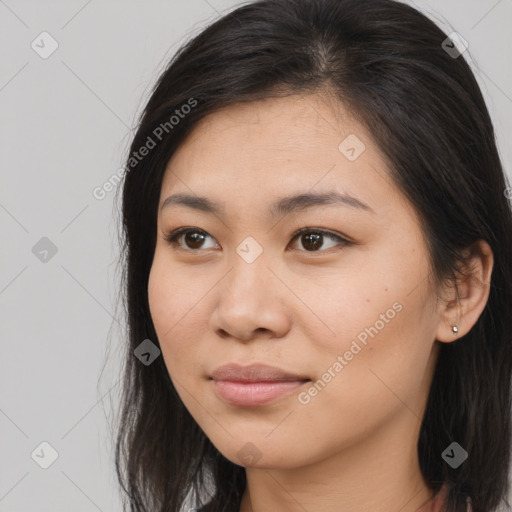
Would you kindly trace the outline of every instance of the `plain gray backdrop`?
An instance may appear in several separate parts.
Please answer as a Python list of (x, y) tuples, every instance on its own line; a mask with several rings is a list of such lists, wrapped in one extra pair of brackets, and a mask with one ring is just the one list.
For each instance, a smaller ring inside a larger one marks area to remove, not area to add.
[[(239, 2), (228, 0), (53, 0), (0, 0), (0, 47), (1, 155), (0, 217), (2, 233), (0, 269), (0, 327), (2, 347), (0, 362), (0, 512), (59, 512), (122, 511), (113, 466), (109, 426), (119, 398), (122, 319), (116, 306), (119, 288), (116, 264), (118, 255), (117, 222), (115, 215), (115, 190), (99, 200), (92, 193), (123, 167), (136, 119), (158, 74), (181, 43)], [(511, 168), (512, 100), (511, 47), (512, 0), (431, 0), (412, 3), (439, 24), (447, 34), (457, 30), (470, 45), (465, 54), (482, 88), (495, 125), (501, 157), (508, 174)]]

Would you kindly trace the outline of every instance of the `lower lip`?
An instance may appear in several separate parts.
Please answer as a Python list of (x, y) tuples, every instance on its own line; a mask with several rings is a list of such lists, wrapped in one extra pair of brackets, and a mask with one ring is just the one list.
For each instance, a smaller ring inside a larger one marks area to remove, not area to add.
[(217, 394), (224, 400), (233, 405), (243, 407), (254, 407), (266, 404), (281, 396), (294, 390), (308, 381), (291, 381), (251, 382), (247, 383), (230, 381), (213, 381)]

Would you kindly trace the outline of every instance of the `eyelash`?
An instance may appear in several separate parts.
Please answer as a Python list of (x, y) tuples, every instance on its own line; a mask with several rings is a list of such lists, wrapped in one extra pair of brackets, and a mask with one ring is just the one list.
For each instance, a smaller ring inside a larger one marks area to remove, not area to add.
[[(187, 252), (200, 252), (206, 249), (195, 249), (179, 247), (177, 240), (180, 236), (190, 233), (196, 233), (212, 237), (206, 231), (193, 227), (181, 227), (174, 230), (163, 238), (172, 246), (177, 246)], [(345, 247), (355, 244), (345, 238), (324, 229), (305, 227), (295, 232), (292, 236), (291, 241), (295, 240), (296, 238), (305, 233), (315, 234), (319, 234), (337, 241), (340, 246)], [(332, 247), (326, 250), (309, 251), (305, 250), (299, 250), (299, 252), (303, 252), (311, 254), (319, 253), (323, 253), (331, 249), (336, 249)]]

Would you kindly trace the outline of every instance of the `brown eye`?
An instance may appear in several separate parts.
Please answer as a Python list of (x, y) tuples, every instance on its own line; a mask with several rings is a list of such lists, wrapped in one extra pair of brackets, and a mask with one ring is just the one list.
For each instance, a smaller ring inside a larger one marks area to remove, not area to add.
[(173, 245), (175, 245), (186, 250), (196, 251), (202, 249), (216, 248), (216, 243), (209, 247), (205, 247), (204, 243), (208, 238), (212, 238), (209, 234), (202, 230), (195, 228), (187, 228), (180, 228), (172, 232), (172, 233), (165, 237), (166, 241)]
[(201, 247), (201, 246), (204, 242), (205, 237), (206, 236), (201, 233), (193, 232), (189, 232), (182, 235), (185, 242), (186, 246), (192, 249), (197, 249)]
[[(338, 246), (345, 246), (350, 244), (350, 242), (339, 236), (332, 233), (321, 230), (314, 230), (310, 228), (305, 228), (296, 233), (292, 240), (298, 240), (303, 248), (308, 252), (322, 252), (321, 250), (329, 249)], [(329, 240), (335, 243), (328, 244), (326, 245), (326, 240)]]
[(310, 233), (301, 235), (301, 241), (302, 245), (305, 249), (309, 251), (314, 251), (322, 248), (323, 242), (323, 235), (318, 233)]
[[(327, 249), (348, 246), (351, 242), (340, 236), (330, 232), (309, 228), (303, 228), (292, 237), (292, 243), (296, 238), (299, 242), (303, 249), (297, 249), (303, 252), (322, 252)], [(207, 232), (197, 228), (189, 227), (183, 227), (175, 230), (164, 238), (170, 244), (186, 251), (197, 252), (206, 249), (218, 248), (219, 246)], [(206, 245), (208, 239), (211, 239), (210, 245)]]

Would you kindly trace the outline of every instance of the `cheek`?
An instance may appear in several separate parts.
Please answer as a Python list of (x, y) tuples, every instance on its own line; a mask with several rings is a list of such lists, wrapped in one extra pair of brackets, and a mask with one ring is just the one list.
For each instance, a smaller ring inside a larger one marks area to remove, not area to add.
[(379, 338), (397, 327), (408, 313), (404, 313), (404, 309), (415, 308), (409, 299), (405, 300), (400, 284), (390, 272), (374, 273), (363, 268), (357, 271), (340, 272), (316, 281), (314, 285), (302, 282), (302, 286), (296, 285), (295, 290), (298, 296), (307, 298), (308, 310), (296, 316), (299, 327), (311, 341), (311, 349), (335, 354), (349, 350), (353, 342), (357, 341), (363, 347), (370, 346), (372, 340)]
[[(374, 288), (359, 293), (351, 292), (349, 301), (346, 294), (340, 293), (339, 297), (333, 296), (332, 300), (338, 300), (337, 316), (330, 317), (337, 337), (317, 336), (314, 347), (316, 363), (316, 380), (298, 400), (304, 405), (304, 414), (313, 417), (322, 417), (327, 421), (347, 429), (344, 435), (362, 429), (370, 430), (372, 426), (405, 406), (419, 416), (423, 405), (421, 398), (427, 391), (429, 379), (428, 368), (434, 336), (434, 326), (430, 296), (426, 286), (420, 286), (412, 294), (407, 287), (382, 287), (374, 284)], [(344, 418), (341, 424), (335, 418)], [(397, 283), (391, 276), (390, 283)]]
[[(322, 321), (321, 328), (317, 318), (313, 323), (316, 329), (311, 329), (305, 317), (300, 328), (308, 332), (307, 337), (311, 340), (310, 349), (314, 355), (316, 376), (320, 381), (315, 390), (311, 389), (312, 398), (320, 404), (337, 403), (342, 407), (349, 403), (351, 409), (364, 417), (369, 409), (379, 404), (388, 404), (398, 396), (409, 399), (422, 390), (435, 334), (436, 323), (434, 301), (427, 282), (428, 266), (426, 259), (414, 259), (415, 247), (398, 251), (388, 245), (384, 252), (367, 261), (361, 258), (358, 267), (352, 267), (350, 272), (338, 272), (326, 277), (322, 294), (310, 295), (313, 310)], [(310, 397), (303, 395), (305, 403)], [(315, 398), (321, 394), (324, 398)]]
[(148, 282), (148, 298), (150, 313), (161, 348), (165, 363), (171, 376), (185, 375), (186, 369), (198, 359), (195, 350), (197, 344), (193, 342), (205, 328), (204, 320), (198, 319), (199, 301), (206, 291), (197, 287), (202, 285), (200, 280), (195, 280), (192, 287), (188, 286), (183, 274), (162, 262), (162, 258), (155, 255)]

